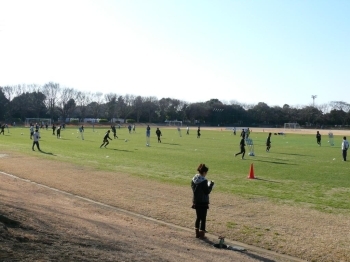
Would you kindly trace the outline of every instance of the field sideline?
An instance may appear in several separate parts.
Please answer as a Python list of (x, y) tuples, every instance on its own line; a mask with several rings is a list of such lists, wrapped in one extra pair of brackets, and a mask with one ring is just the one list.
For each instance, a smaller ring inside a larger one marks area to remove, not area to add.
[[(152, 140), (150, 148), (145, 146), (145, 135), (144, 128), (137, 128), (135, 134), (129, 134), (125, 128), (117, 130), (118, 140), (113, 140), (107, 149), (100, 149), (101, 139), (106, 129), (98, 129), (93, 132), (88, 127), (84, 135), (86, 140), (81, 140), (76, 128), (62, 131), (62, 138), (58, 139), (51, 134), (51, 130), (43, 130), (40, 145), (45, 154), (31, 151), (31, 143), (28, 129), (10, 129), (10, 134), (1, 135), (2, 151), (8, 154), (22, 154), (44, 160), (53, 161), (81, 166), (85, 171), (89, 170), (93, 173), (111, 173), (107, 177), (113, 181), (117, 173), (132, 175), (130, 179), (145, 181), (159, 185), (167, 185), (188, 191), (189, 181), (194, 174), (196, 166), (202, 161), (210, 167), (208, 177), (216, 182), (215, 189), (212, 198), (212, 209), (217, 211), (223, 208), (214, 205), (218, 202), (217, 196), (231, 198), (232, 203), (245, 203), (241, 210), (232, 210), (227, 213), (233, 216), (222, 221), (210, 211), (209, 220), (212, 215), (221, 226), (216, 225), (214, 231), (229, 231), (233, 239), (263, 247), (303, 258), (309, 258), (306, 249), (300, 254), (291, 247), (284, 249), (276, 243), (288, 238), (289, 228), (285, 233), (273, 230), (275, 221), (271, 218), (265, 218), (254, 227), (248, 222), (240, 222), (237, 212), (242, 212), (242, 221), (245, 220), (243, 212), (245, 208), (249, 209), (250, 216), (267, 216), (261, 208), (268, 206), (273, 214), (275, 208), (280, 209), (282, 217), (283, 210), (298, 210), (297, 214), (302, 214), (302, 210), (324, 219), (337, 217), (340, 222), (349, 218), (350, 205), (348, 201), (350, 195), (348, 173), (348, 162), (342, 162), (340, 146), (343, 131), (332, 131), (335, 135), (335, 146), (331, 146), (327, 143), (329, 130), (320, 130), (322, 137), (322, 147), (317, 146), (315, 136), (316, 130), (311, 130), (289, 133), (285, 136), (273, 135), (271, 153), (266, 153), (264, 145), (267, 133), (273, 129), (253, 129), (252, 137), (255, 145), (255, 157), (246, 156), (246, 161), (233, 156), (238, 150), (239, 136), (233, 136), (231, 131), (221, 131), (221, 128), (209, 129), (202, 128), (202, 137), (197, 140), (194, 127), (190, 131), (190, 135), (186, 136), (184, 127), (181, 138), (175, 128), (162, 128), (162, 143), (158, 145), (154, 133), (156, 127), (152, 126)], [(306, 248), (312, 241), (307, 232), (298, 232)], [(255, 176), (259, 179), (249, 180), (247, 177), (251, 163), (254, 164)], [(344, 251), (337, 251), (338, 258), (343, 259), (348, 251), (345, 247)], [(350, 240), (346, 237), (341, 240), (340, 250)], [(325, 234), (323, 238), (325, 242), (334, 240)], [(43, 179), (27, 173), (28, 178)], [(270, 233), (265, 229), (270, 222)], [(191, 227), (188, 221), (183, 225)], [(318, 256), (325, 253), (324, 249)], [(63, 179), (64, 174), (58, 176)], [(45, 182), (50, 183), (48, 177)], [(88, 180), (83, 183), (89, 185)], [(132, 209), (132, 205), (125, 207)], [(49, 173), (51, 168), (46, 167)], [(93, 183), (99, 183), (97, 179)], [(68, 186), (74, 191), (74, 187)], [(310, 217), (303, 215), (305, 219)], [(70, 180), (70, 185), (74, 182)]]

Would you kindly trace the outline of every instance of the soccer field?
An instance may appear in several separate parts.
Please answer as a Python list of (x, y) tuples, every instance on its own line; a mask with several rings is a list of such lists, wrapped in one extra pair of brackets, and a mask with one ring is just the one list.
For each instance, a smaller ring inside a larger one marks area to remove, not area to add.
[[(83, 141), (77, 128), (67, 128), (61, 131), (62, 139), (57, 139), (50, 129), (41, 131), (40, 146), (43, 152), (31, 151), (32, 140), (29, 139), (29, 128), (11, 128), (9, 133), (0, 136), (1, 146), (1, 151), (14, 151), (58, 161), (70, 162), (79, 165), (89, 166), (93, 169), (121, 172), (135, 176), (179, 185), (188, 186), (198, 164), (203, 162), (209, 166), (209, 179), (215, 180), (215, 191), (223, 192), (248, 198), (253, 197), (262, 197), (277, 201), (305, 206), (325, 212), (338, 213), (348, 213), (350, 209), (350, 197), (349, 162), (342, 162), (340, 145), (343, 137), (337, 134), (334, 138), (335, 145), (331, 146), (328, 142), (327, 131), (322, 132), (322, 146), (317, 146), (315, 135), (302, 133), (281, 135), (272, 135), (271, 141), (272, 145), (270, 152), (265, 152), (265, 143), (268, 132), (254, 132), (250, 135), (254, 142), (255, 157), (245, 155), (245, 160), (241, 160), (240, 156), (234, 157), (235, 153), (239, 152), (239, 135), (234, 136), (231, 131), (202, 129), (201, 138), (197, 138), (196, 129), (192, 128), (188, 136), (183, 128), (181, 138), (176, 128), (160, 128), (162, 132), (162, 143), (157, 143), (157, 138), (155, 134), (156, 126), (151, 126), (151, 142), (150, 147), (146, 147), (145, 126), (136, 127), (136, 133), (129, 133), (126, 128), (117, 129), (118, 139), (113, 139), (107, 148), (99, 148), (103, 137), (108, 128), (86, 128)], [(247, 179), (248, 173), (253, 162), (256, 180)], [(247, 145), (246, 152), (250, 152)]]

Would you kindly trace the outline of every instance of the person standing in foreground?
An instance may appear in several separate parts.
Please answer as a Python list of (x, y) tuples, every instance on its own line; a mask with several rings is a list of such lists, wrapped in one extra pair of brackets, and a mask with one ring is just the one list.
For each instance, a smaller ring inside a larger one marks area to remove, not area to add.
[(244, 159), (245, 153), (245, 140), (243, 135), (240, 142), (240, 152), (235, 154), (235, 157), (240, 154), (242, 154), (242, 159)]
[(35, 144), (36, 145), (38, 150), (41, 151), (39, 144), (39, 133), (37, 128), (33, 134), (33, 141), (32, 150), (35, 151), (34, 148)]
[(317, 143), (320, 147), (321, 145), (321, 135), (318, 130), (316, 135)]
[(348, 148), (349, 150), (349, 142), (347, 141), (345, 135), (343, 138), (342, 145), (342, 149), (343, 161), (346, 161), (347, 153)]
[(103, 137), (103, 142), (100, 147), (100, 149), (103, 145), (106, 149), (106, 147), (109, 143), (108, 139), (111, 140), (112, 140), (109, 136), (110, 130), (108, 130), (105, 134), (104, 139)]
[(270, 152), (269, 151), (271, 147), (271, 133), (269, 133), (266, 143), (266, 152)]
[(209, 208), (209, 195), (211, 192), (214, 185), (214, 181), (209, 181), (205, 178), (209, 169), (205, 164), (200, 164), (197, 169), (198, 173), (192, 179), (191, 186), (193, 193), (193, 203), (192, 208), (196, 210), (196, 214), (195, 227), (196, 238), (205, 238), (206, 228), (206, 223), (207, 211)]

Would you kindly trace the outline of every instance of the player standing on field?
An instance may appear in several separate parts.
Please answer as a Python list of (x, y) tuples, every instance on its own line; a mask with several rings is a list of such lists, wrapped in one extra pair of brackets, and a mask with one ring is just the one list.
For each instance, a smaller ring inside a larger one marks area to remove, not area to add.
[(198, 127), (197, 132), (197, 138), (200, 138), (201, 134), (200, 131), (200, 127)]
[(160, 136), (162, 136), (162, 134), (160, 130), (158, 129), (160, 128), (157, 128), (156, 133), (158, 139), (158, 143), (162, 143), (161, 142)]
[(57, 137), (58, 139), (61, 138), (60, 135), (61, 130), (61, 126), (58, 126), (56, 134), (57, 134)]
[(320, 147), (321, 145), (321, 135), (318, 130), (316, 135), (317, 143)]
[(271, 147), (271, 134), (270, 132), (267, 138), (266, 145), (266, 152), (270, 152), (269, 151)]
[(349, 142), (347, 141), (345, 135), (343, 138), (342, 145), (342, 149), (343, 161), (346, 161), (347, 153), (348, 148), (349, 150)]
[(150, 146), (150, 126), (148, 125), (146, 129), (146, 146)]
[(39, 134), (38, 129), (36, 129), (33, 135), (33, 141), (32, 150), (35, 151), (34, 148), (35, 144), (36, 145), (38, 150), (41, 151), (39, 144)]

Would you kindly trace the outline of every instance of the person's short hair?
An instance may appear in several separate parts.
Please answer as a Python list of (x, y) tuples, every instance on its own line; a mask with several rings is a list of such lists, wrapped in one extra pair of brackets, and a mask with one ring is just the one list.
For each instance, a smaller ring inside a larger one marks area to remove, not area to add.
[(346, 136), (344, 136), (343, 139), (346, 140)]
[(204, 164), (200, 164), (197, 169), (197, 171), (201, 174), (206, 173), (204, 172), (208, 172), (209, 168)]

